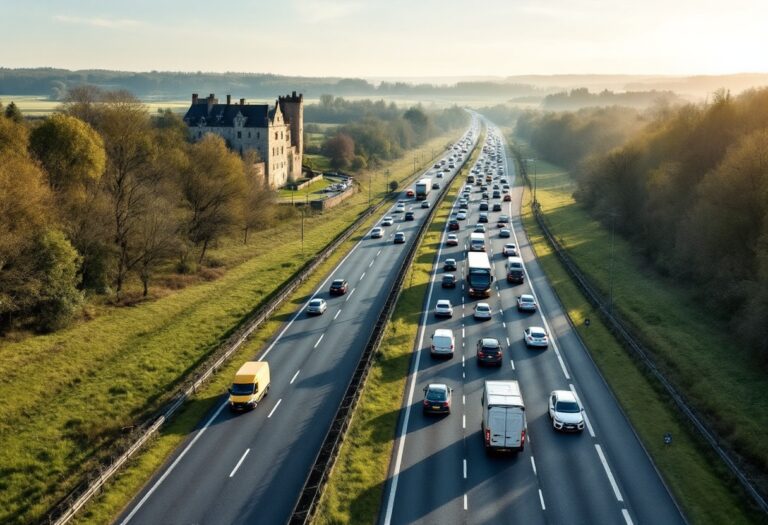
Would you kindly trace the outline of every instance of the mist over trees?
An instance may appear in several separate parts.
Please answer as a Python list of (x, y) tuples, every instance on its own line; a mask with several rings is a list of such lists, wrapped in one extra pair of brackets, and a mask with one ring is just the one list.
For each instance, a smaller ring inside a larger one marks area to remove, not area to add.
[[(747, 344), (763, 363), (768, 362), (768, 89), (747, 91), (736, 98), (721, 90), (706, 104), (660, 109), (646, 117), (648, 121), (638, 130), (636, 116), (624, 120), (628, 128), (608, 133), (609, 141), (602, 143), (584, 130), (590, 128), (591, 113), (533, 116), (521, 120), (521, 133), (533, 143), (545, 157), (570, 167), (583, 160), (576, 172), (578, 187), (575, 198), (607, 225), (615, 220), (616, 231), (631, 240), (663, 273), (696, 286), (703, 303), (723, 314), (737, 339)], [(572, 124), (579, 116), (586, 121), (578, 125)]]
[(402, 156), (403, 151), (419, 145), (440, 133), (463, 126), (468, 122), (468, 113), (456, 106), (440, 110), (428, 110), (419, 105), (403, 110), (392, 103), (388, 104), (381, 100), (348, 101), (342, 98), (323, 95), (318, 105), (308, 105), (305, 110), (305, 118), (319, 122), (345, 122), (340, 126), (336, 127), (325, 140), (318, 151), (307, 148), (308, 153), (318, 152), (329, 157), (334, 168), (358, 170), (367, 167), (375, 167), (383, 160), (389, 160)]
[(672, 91), (632, 91), (617, 93), (606, 89), (596, 93), (590, 93), (588, 88), (579, 88), (568, 91), (546, 95), (542, 101), (541, 105), (544, 110), (557, 111), (571, 111), (588, 107), (597, 107), (620, 106), (640, 109), (660, 105), (665, 106), (682, 103), (682, 99)]

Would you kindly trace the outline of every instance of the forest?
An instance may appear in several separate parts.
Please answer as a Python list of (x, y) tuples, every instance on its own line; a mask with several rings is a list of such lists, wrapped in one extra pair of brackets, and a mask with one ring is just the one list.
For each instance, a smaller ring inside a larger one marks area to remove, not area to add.
[[(94, 297), (105, 297), (114, 305), (126, 304), (128, 284), (136, 283), (146, 298), (151, 283), (160, 273), (193, 274), (205, 268), (207, 250), (223, 241), (248, 243), (249, 232), (269, 227), (294, 210), (276, 205), (276, 193), (267, 187), (254, 166), (258, 155), (250, 150), (242, 156), (229, 150), (222, 139), (211, 134), (192, 144), (181, 117), (167, 110), (153, 114), (128, 91), (104, 91), (90, 85), (71, 89), (57, 112), (44, 119), (26, 120), (13, 102), (0, 109), (0, 234), (0, 334), (12, 329), (51, 331), (67, 326), (78, 316), (84, 303)], [(467, 119), (465, 111), (457, 109), (432, 114), (417, 107), (405, 110), (386, 105), (386, 120), (361, 111), (345, 113), (343, 130), (328, 139), (322, 148), (333, 153), (333, 140), (344, 142), (336, 158), (337, 166), (356, 170), (382, 159), (390, 159), (432, 136), (440, 125), (461, 126)], [(362, 100), (354, 104), (366, 109), (372, 104)]]
[(707, 103), (660, 107), (640, 115), (636, 110), (615, 108), (584, 110), (574, 113), (531, 113), (521, 116), (516, 133), (531, 143), (544, 157), (564, 166), (575, 167), (578, 188), (574, 197), (596, 217), (630, 241), (660, 272), (695, 288), (703, 305), (721, 314), (736, 341), (749, 346), (759, 360), (768, 365), (768, 89), (750, 90), (736, 97), (721, 89)]

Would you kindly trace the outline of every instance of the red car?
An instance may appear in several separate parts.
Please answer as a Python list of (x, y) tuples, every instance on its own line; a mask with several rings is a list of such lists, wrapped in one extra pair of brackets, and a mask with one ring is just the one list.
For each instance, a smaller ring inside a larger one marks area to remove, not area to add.
[(408, 189), (406, 192), (406, 196), (410, 198), (415, 196), (415, 192), (412, 189)]
[(508, 202), (512, 201), (511, 200), (511, 195), (509, 194), (505, 194), (503, 198), (503, 201)]
[(348, 288), (348, 282), (344, 279), (337, 279), (332, 282), (329, 291), (330, 295), (342, 295), (346, 293)]

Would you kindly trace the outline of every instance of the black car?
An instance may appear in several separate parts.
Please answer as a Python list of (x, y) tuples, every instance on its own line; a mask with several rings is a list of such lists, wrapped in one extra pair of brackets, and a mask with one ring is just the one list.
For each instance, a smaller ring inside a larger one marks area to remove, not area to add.
[(415, 216), (414, 212), (410, 211), (408, 213), (407, 211), (404, 217), (404, 221), (411, 221), (415, 220)]
[(332, 295), (342, 295), (346, 293), (348, 288), (348, 284), (347, 280), (343, 279), (337, 279), (332, 282), (329, 292)]
[(494, 203), (493, 206), (492, 211), (496, 212), (497, 211), (502, 211), (502, 207), (501, 203)]
[(450, 219), (448, 225), (448, 229), (451, 231), (458, 230), (460, 229), (460, 225), (458, 220), (456, 219)]
[(494, 199), (498, 199), (501, 198), (501, 192), (498, 190), (494, 190), (492, 194), (492, 196)]
[(483, 192), (481, 197), (483, 198), (481, 199), (487, 200), (489, 199), (489, 195), (488, 192)]
[(432, 189), (436, 190), (440, 189), (440, 187), (439, 183), (436, 182), (432, 184)]
[(442, 288), (455, 288), (456, 286), (456, 278), (454, 274), (444, 274), (442, 277), (441, 284)]
[(489, 207), (488, 206), (488, 202), (486, 201), (482, 201), (479, 206), (479, 210), (482, 211), (487, 211)]
[(501, 346), (498, 340), (494, 338), (483, 338), (477, 341), (477, 349), (476, 354), (478, 365), (482, 365), (487, 364), (497, 366), (502, 366), (503, 358), (503, 354)]
[(394, 237), (394, 244), (401, 244), (405, 243), (406, 240), (405, 235), (403, 232), (397, 232)]

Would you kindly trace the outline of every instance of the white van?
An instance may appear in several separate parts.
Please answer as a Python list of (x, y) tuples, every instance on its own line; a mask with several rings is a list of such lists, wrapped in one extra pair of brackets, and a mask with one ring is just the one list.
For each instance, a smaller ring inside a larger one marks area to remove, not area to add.
[(483, 413), (481, 426), (483, 439), (486, 451), (520, 451), (524, 449), (527, 424), (525, 414), (525, 408), (518, 382), (513, 380), (507, 381), (485, 381), (484, 390), (482, 399)]
[(470, 251), (485, 251), (485, 234), (477, 232), (473, 232), (470, 236)]
[(442, 356), (452, 358), (454, 353), (455, 340), (451, 329), (436, 329), (432, 336), (432, 341), (430, 353), (434, 357)]

